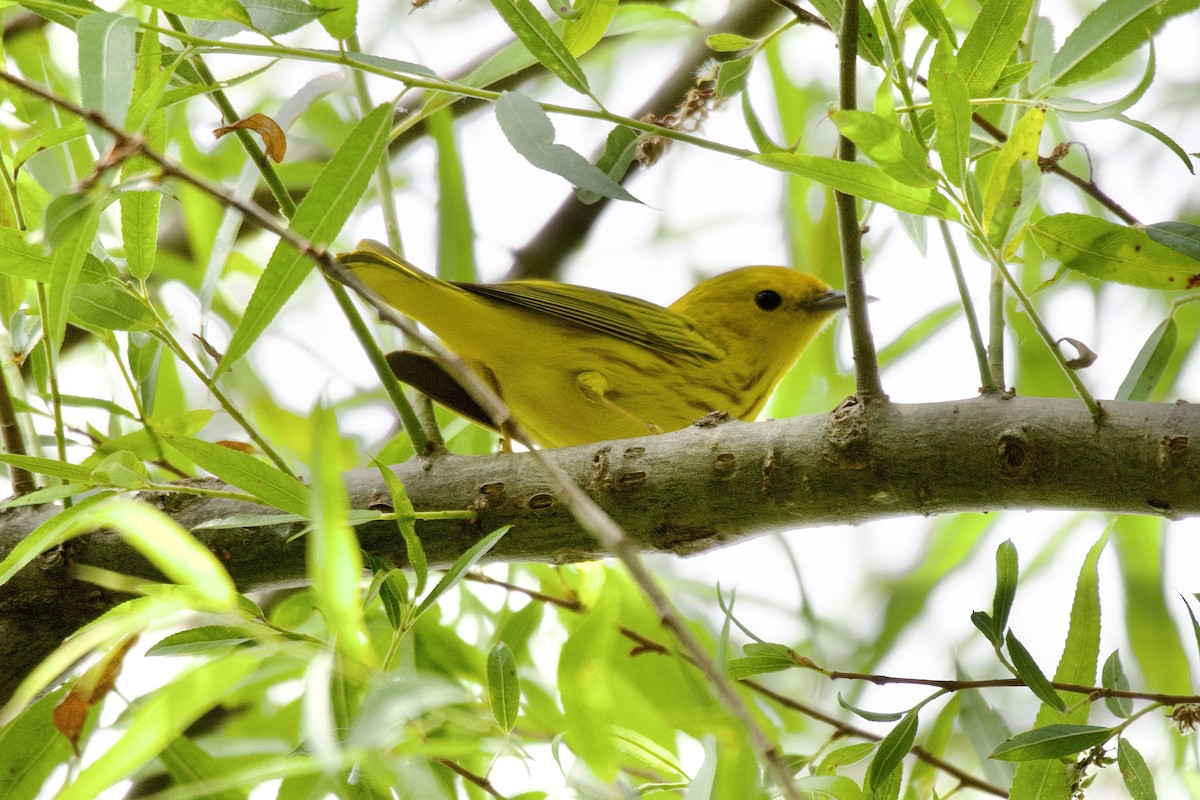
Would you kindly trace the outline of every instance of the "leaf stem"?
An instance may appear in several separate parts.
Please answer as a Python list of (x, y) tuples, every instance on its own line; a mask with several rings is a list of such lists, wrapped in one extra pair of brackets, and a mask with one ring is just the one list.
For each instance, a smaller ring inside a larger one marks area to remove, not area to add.
[(984, 344), (978, 319), (961, 264), (948, 224), (945, 220), (939, 220), (938, 224), (944, 241), (951, 268), (962, 303), (971, 341), (974, 349), (980, 374), (981, 386), (985, 393), (1002, 390), (1002, 386), (996, 384), (992, 377), (987, 349)]

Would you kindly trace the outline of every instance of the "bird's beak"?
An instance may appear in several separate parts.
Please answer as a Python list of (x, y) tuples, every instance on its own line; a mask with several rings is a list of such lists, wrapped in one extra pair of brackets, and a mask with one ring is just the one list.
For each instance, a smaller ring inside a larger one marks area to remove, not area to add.
[(830, 289), (823, 293), (809, 300), (803, 304), (803, 308), (807, 310), (818, 311), (833, 311), (844, 309), (847, 303), (847, 299), (844, 292), (837, 290)]

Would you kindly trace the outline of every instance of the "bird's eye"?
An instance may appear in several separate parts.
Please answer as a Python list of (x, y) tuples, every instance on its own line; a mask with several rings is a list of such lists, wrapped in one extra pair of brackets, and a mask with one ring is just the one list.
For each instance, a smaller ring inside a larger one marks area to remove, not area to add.
[(756, 305), (762, 310), (767, 311), (771, 311), (780, 307), (783, 301), (781, 295), (777, 292), (773, 290), (763, 290), (758, 293), (755, 298)]

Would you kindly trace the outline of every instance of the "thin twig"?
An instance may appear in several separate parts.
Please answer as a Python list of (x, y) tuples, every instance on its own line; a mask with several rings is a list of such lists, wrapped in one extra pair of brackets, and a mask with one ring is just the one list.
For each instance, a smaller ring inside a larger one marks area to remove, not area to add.
[(792, 13), (801, 24), (807, 24), (822, 28), (832, 32), (832, 27), (823, 19), (817, 15), (804, 9), (791, 0), (771, 0), (771, 1)]
[[(885, 399), (867, 311), (867, 298), (863, 276), (862, 233), (859, 222), (856, 197), (835, 190), (834, 195), (839, 228), (845, 289), (855, 368), (856, 394), (865, 402)], [(859, 3), (845, 1), (838, 38), (839, 58), (839, 107), (844, 110), (856, 109), (859, 20)], [(856, 146), (846, 135), (840, 135), (836, 154), (839, 160), (849, 163), (856, 162)]]
[(981, 388), (984, 394), (1003, 390), (1003, 386), (995, 383), (991, 374), (987, 350), (983, 342), (981, 330), (962, 267), (948, 224), (945, 220), (939, 220), (938, 224), (944, 241), (952, 272), (956, 282), (967, 323), (970, 337), (976, 355), (981, 381)]
[(498, 800), (508, 800), (490, 782), (487, 778), (472, 772), (466, 769), (452, 760), (444, 758), (435, 758), (435, 762), (441, 764), (477, 787), (492, 797)]
[[(7, 376), (0, 369), (0, 431), (5, 452), (14, 455), (26, 455), (27, 451), (11, 397)], [(37, 486), (31, 472), (10, 464), (9, 471), (14, 496), (22, 496), (36, 490)]]

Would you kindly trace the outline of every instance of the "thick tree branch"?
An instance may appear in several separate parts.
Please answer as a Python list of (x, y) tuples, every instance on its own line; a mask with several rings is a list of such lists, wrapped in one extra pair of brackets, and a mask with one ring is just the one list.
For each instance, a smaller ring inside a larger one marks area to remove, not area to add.
[[(1200, 515), (1200, 405), (1105, 402), (1107, 416), (1098, 427), (1079, 400), (991, 397), (954, 402), (914, 405), (849, 403), (829, 414), (753, 424), (728, 422), (657, 436), (547, 451), (542, 454), (567, 472), (646, 551), (697, 553), (769, 531), (913, 515), (1010, 509), (1071, 509), (1181, 517)], [(473, 508), (479, 521), (424, 521), (417, 525), (432, 565), (448, 565), (486, 532), (508, 523), (516, 526), (491, 553), (492, 560), (569, 562), (608, 555), (555, 499), (531, 453), (472, 457), (454, 456), (396, 466), (418, 511)], [(70, 578), (70, 564), (85, 563), (133, 575), (158, 577), (151, 567), (115, 535), (99, 533), (73, 541), (0, 588), (0, 698), (8, 695), (24, 674), (66, 635), (117, 600)], [(197, 535), (220, 557), (244, 591), (301, 581), (305, 574), (305, 543), (288, 540), (300, 526), (290, 525), (198, 530)], [(263, 510), (247, 503), (173, 494), (146, 497), (186, 527)], [(14, 509), (0, 516), (0, 557), (58, 509)], [(403, 565), (405, 549), (393, 522), (378, 522), (357, 528), (365, 549)], [(376, 471), (362, 470), (346, 475), (351, 502), (358, 508), (386, 505), (389, 495)]]

